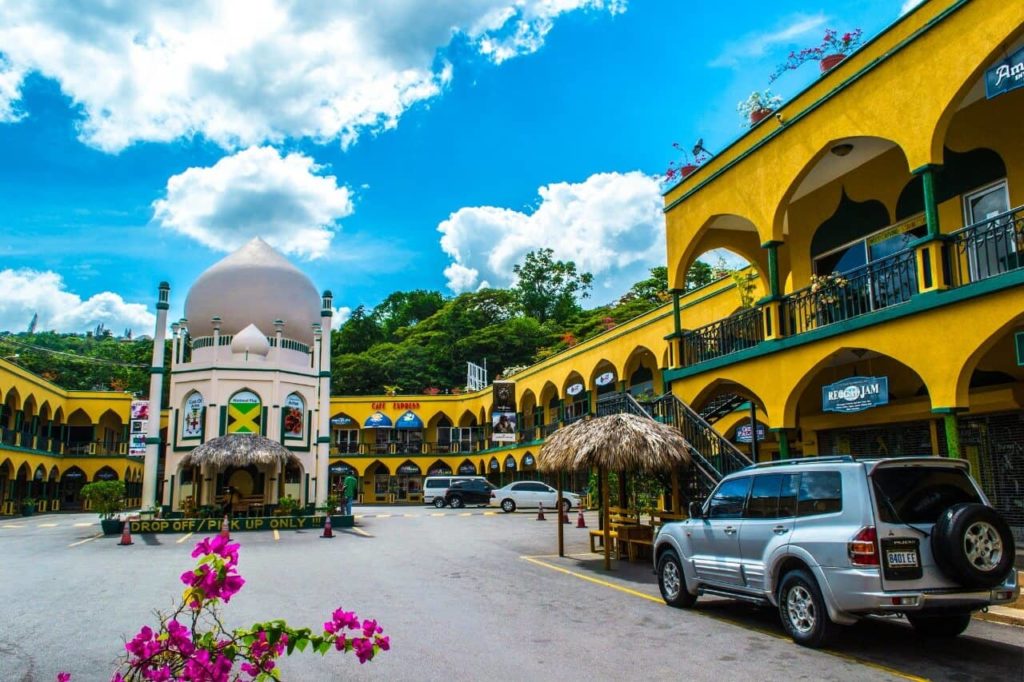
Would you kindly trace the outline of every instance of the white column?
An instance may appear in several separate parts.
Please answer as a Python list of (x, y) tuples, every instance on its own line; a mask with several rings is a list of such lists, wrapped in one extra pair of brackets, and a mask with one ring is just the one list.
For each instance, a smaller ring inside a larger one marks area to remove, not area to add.
[(152, 361), (150, 369), (149, 411), (141, 504), (143, 508), (156, 504), (157, 474), (160, 443), (160, 429), (166, 329), (169, 304), (169, 283), (161, 282), (158, 289), (157, 316), (154, 336)]
[(317, 456), (317, 475), (316, 502), (317, 506), (325, 506), (329, 485), (330, 411), (331, 342), (333, 307), (332, 309), (333, 296), (330, 291), (324, 291), (322, 300), (321, 321), (321, 339), (319, 351), (319, 416), (316, 446)]

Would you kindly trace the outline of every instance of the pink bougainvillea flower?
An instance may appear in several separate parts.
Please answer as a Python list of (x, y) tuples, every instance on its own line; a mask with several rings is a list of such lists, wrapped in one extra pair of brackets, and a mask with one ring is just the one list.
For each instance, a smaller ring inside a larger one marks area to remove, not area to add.
[(66, 672), (59, 672), (56, 678), (57, 682), (70, 682), (71, 678), (70, 673)]

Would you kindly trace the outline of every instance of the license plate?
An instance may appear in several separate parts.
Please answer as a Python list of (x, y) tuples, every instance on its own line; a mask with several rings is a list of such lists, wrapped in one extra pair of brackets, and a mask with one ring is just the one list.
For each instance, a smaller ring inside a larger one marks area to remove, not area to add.
[(905, 580), (920, 579), (923, 575), (920, 556), (920, 542), (918, 538), (897, 537), (882, 538), (881, 545), (883, 557), (883, 569), (885, 578), (889, 580)]
[(893, 567), (916, 567), (918, 564), (918, 558), (915, 552), (901, 551), (888, 551), (887, 556), (889, 565)]

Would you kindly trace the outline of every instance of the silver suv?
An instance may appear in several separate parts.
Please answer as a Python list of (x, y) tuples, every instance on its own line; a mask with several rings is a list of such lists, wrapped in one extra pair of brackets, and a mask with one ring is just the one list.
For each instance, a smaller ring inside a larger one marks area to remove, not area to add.
[(963, 461), (928, 457), (861, 459), (846, 456), (805, 458), (753, 466), (724, 478), (703, 506), (692, 502), (688, 520), (663, 525), (655, 541), (653, 556), (662, 596), (668, 605), (690, 608), (703, 593), (777, 607), (786, 630), (798, 644), (821, 647), (838, 628), (870, 614), (904, 614), (917, 632), (930, 636), (957, 636), (967, 628), (973, 611), (992, 605), (1015, 601), (1019, 595), (1013, 534), (1005, 520), (990, 506)]

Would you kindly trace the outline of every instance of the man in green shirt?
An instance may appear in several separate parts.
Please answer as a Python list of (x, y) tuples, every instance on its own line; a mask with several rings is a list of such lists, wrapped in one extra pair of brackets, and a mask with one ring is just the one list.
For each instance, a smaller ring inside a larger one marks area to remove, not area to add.
[(352, 507), (353, 501), (356, 495), (356, 491), (357, 481), (355, 477), (351, 475), (347, 475), (343, 481), (344, 501), (344, 513), (347, 515), (352, 515)]

